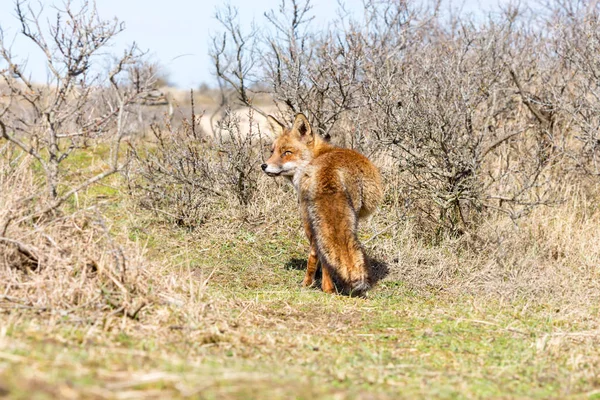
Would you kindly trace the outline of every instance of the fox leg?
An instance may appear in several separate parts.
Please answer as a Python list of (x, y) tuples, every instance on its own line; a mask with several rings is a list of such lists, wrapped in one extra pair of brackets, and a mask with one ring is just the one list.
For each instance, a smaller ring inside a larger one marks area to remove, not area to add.
[(307, 262), (307, 268), (305, 277), (302, 284), (305, 287), (309, 287), (313, 285), (315, 281), (315, 277), (319, 262), (316, 244), (311, 231), (309, 221), (306, 213), (304, 208), (301, 213), (302, 214), (303, 222), (305, 233), (310, 244), (310, 248), (308, 257)]
[(302, 283), (304, 287), (309, 287), (313, 285), (315, 281), (315, 277), (318, 265), (318, 259), (316, 245), (312, 239), (309, 252), (307, 264), (307, 269), (305, 277)]
[[(304, 288), (314, 285), (316, 272), (320, 261), (318, 256), (318, 252), (316, 240), (313, 235), (310, 226), (310, 221), (308, 218), (308, 211), (304, 206), (302, 209), (302, 215), (304, 223), (305, 232), (310, 243), (310, 249), (308, 257), (306, 274), (303, 283)], [(332, 279), (327, 269), (322, 266), (322, 278), (321, 287), (324, 292), (329, 293), (335, 293), (335, 288)]]
[(328, 267), (324, 266), (322, 266), (322, 282), (321, 287), (324, 293), (335, 293), (336, 291), (335, 287), (332, 280)]

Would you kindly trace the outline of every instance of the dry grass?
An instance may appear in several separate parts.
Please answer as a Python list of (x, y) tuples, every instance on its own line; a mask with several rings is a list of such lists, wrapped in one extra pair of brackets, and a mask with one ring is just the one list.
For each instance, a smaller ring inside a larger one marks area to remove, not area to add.
[[(375, 63), (365, 71), (373, 75), (370, 87), (364, 79), (355, 80), (368, 99), (388, 98), (380, 105), (391, 113), (378, 116), (351, 93), (328, 47), (315, 48), (319, 60), (288, 64), (315, 68), (319, 80), (299, 91), (285, 79), (275, 88), (281, 111), (298, 99), (297, 107), (313, 112), (321, 131), (341, 134), (334, 141), (362, 148), (383, 170), (388, 189), (380, 212), (360, 229), (361, 240), (372, 257), (378, 283), (365, 299), (325, 295), (319, 289), (300, 289), (308, 249), (293, 187), (259, 172), (264, 142), (259, 116), (230, 102), (228, 114), (214, 92), (195, 93), (193, 113), (189, 93), (164, 90), (177, 108), (172, 116), (163, 108), (130, 103), (115, 135), (126, 135), (129, 154), (111, 149), (108, 131), (77, 144), (65, 136), (50, 135), (58, 141), (51, 152), (42, 136), (16, 130), (24, 115), (21, 104), (2, 112), (2, 119), (11, 119), (5, 139), (0, 139), (0, 398), (283, 398), (396, 399), (396, 398), (592, 398), (600, 396), (600, 195), (590, 161), (553, 146), (554, 157), (546, 158), (543, 145), (550, 128), (572, 137), (561, 145), (572, 148), (580, 139), (559, 122), (552, 124), (526, 105), (533, 97), (535, 79), (530, 81), (531, 99), (521, 90), (507, 95), (506, 88), (520, 82), (499, 64), (491, 110), (496, 128), (487, 125), (484, 111), (473, 107), (475, 127), (446, 105), (463, 98), (465, 85), (452, 77), (447, 50), (456, 56), (462, 47), (422, 47), (415, 41), (412, 67), (415, 91), (432, 82), (419, 55), (429, 54), (431, 67), (449, 67), (431, 75), (442, 79), (438, 87), (458, 90), (447, 98), (427, 94), (421, 102), (399, 104), (397, 95), (406, 89), (396, 76), (403, 68), (379, 68)], [(502, 201), (516, 204), (500, 210), (521, 218), (511, 219), (492, 208), (464, 207), (468, 224), (448, 212), (461, 208), (488, 178), (512, 191), (529, 194)], [(444, 151), (430, 160), (445, 166), (429, 170), (418, 153), (409, 159), (416, 163), (407, 170), (401, 153), (388, 151), (420, 126)], [(51, 208), (42, 164), (63, 152), (60, 173), (56, 175), (56, 196), (106, 170), (108, 158), (120, 172), (82, 188)], [(444, 140), (443, 130), (428, 131), (430, 123), (443, 120), (489, 136), (470, 154), (484, 169), (463, 161), (460, 154), (472, 143), (467, 135)], [(452, 186), (452, 197), (431, 196), (430, 176), (468, 180)], [(383, 48), (376, 34), (348, 50), (381, 49), (381, 61), (397, 50)], [(240, 99), (244, 105), (275, 111), (270, 99), (263, 96)], [(477, 70), (464, 76), (477, 96), (486, 94), (473, 78)], [(521, 127), (541, 134), (526, 140), (511, 135)], [(386, 2), (369, 5), (375, 24)], [(532, 175), (523, 166), (531, 161), (544, 167)], [(47, 132), (47, 125), (33, 118), (34, 132)], [(586, 117), (578, 124), (595, 120), (594, 112), (571, 114)], [(29, 145), (41, 145), (37, 157), (28, 156)], [(452, 30), (438, 35), (452, 45)], [(146, 130), (152, 123), (156, 133), (151, 141)], [(595, 131), (585, 143), (595, 146)], [(481, 161), (483, 152), (494, 156), (489, 161)], [(490, 65), (483, 56), (480, 73)], [(215, 133), (214, 122), (225, 115)]]
[(379, 216), (375, 222), (375, 231), (385, 231), (373, 243), (375, 253), (389, 263), (391, 272), (390, 278), (404, 281), (416, 289), (427, 289), (447, 291), (451, 293), (469, 293), (481, 296), (497, 297), (511, 301), (520, 300), (536, 303), (553, 303), (565, 312), (580, 311), (586, 314), (588, 305), (598, 301), (598, 265), (600, 249), (597, 245), (600, 233), (599, 214), (594, 195), (578, 187), (572, 187), (564, 194), (565, 202), (557, 206), (536, 208), (530, 215), (515, 222), (502, 216), (491, 217), (475, 230), (458, 238), (448, 237), (434, 240), (426, 237), (415, 222), (409, 219), (398, 223)]
[[(0, 272), (0, 390), (11, 398), (48, 397), (75, 398), (290, 398), (314, 398), (543, 397), (596, 393), (600, 363), (596, 350), (600, 336), (597, 321), (599, 211), (594, 187), (571, 186), (563, 194), (566, 201), (557, 207), (537, 209), (517, 223), (495, 216), (462, 237), (431, 236), (395, 205), (395, 193), (388, 193), (381, 211), (361, 229), (361, 235), (384, 278), (365, 300), (326, 295), (317, 290), (300, 290), (307, 248), (298, 214), (295, 192), (288, 184), (260, 175), (251, 203), (242, 207), (234, 195), (216, 198), (204, 223), (192, 230), (168, 223), (127, 195), (125, 179), (117, 176), (99, 186), (88, 188), (51, 219), (27, 218), (42, 202), (22, 201), (40, 185), (34, 163), (16, 155), (4, 157), (0, 177), (0, 220), (12, 219), (3, 236), (24, 245), (37, 256), (38, 262), (31, 265), (13, 244), (4, 242)], [(101, 157), (74, 157), (72, 161), (92, 170), (101, 167)]]
[(70, 204), (52, 216), (36, 213), (36, 205), (44, 203), (42, 198), (35, 196), (27, 202), (28, 194), (40, 189), (31, 160), (22, 156), (9, 165), (7, 159), (2, 159), (0, 183), (0, 220), (4, 226), (1, 245), (0, 274), (1, 287), (0, 302), (2, 309), (10, 315), (21, 310), (28, 310), (42, 317), (48, 325), (73, 324), (87, 326), (89, 336), (96, 329), (107, 332), (128, 326), (127, 322), (149, 317), (164, 329), (204, 315), (207, 307), (205, 300), (206, 278), (188, 269), (148, 260), (145, 243), (128, 240), (127, 235), (116, 222), (106, 218), (103, 210), (110, 207), (110, 195), (91, 189), (79, 199), (83, 204)]
[[(600, 218), (595, 184), (566, 186), (561, 195), (566, 201), (554, 207), (539, 207), (516, 223), (496, 215), (462, 236), (434, 235), (397, 205), (401, 196), (390, 189), (394, 174), (386, 173), (388, 192), (381, 210), (360, 232), (382, 279), (366, 300), (326, 295), (317, 290), (300, 290), (307, 249), (293, 187), (259, 174), (251, 202), (243, 207), (234, 194), (211, 199), (204, 221), (193, 229), (178, 226), (141, 206), (137, 198), (128, 196), (127, 181), (120, 175), (82, 192), (52, 216), (32, 217), (45, 201), (36, 163), (5, 145), (0, 172), (0, 223), (4, 230), (0, 266), (0, 391), (10, 398), (257, 398), (340, 398), (521, 397), (538, 398), (595, 395), (600, 385), (598, 285)], [(102, 169), (102, 145), (72, 156), (69, 171)]]

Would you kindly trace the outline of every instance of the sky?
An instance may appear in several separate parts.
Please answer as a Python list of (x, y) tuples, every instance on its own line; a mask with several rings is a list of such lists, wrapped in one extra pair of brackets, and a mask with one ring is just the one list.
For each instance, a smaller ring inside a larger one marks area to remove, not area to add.
[[(147, 51), (151, 60), (158, 63), (166, 71), (170, 82), (181, 88), (196, 88), (203, 83), (213, 85), (215, 81), (214, 74), (209, 55), (210, 37), (223, 30), (214, 17), (217, 7), (226, 4), (223, 0), (95, 0), (100, 18), (107, 19), (117, 18), (125, 23), (126, 29), (115, 38), (111, 50), (118, 54), (130, 44), (136, 42), (140, 48)], [(0, 26), (4, 33), (5, 40), (12, 42), (13, 53), (28, 61), (27, 67), (35, 81), (45, 81), (46, 69), (43, 59), (26, 40), (22, 40), (18, 35), (18, 28), (13, 0), (0, 0)], [(264, 12), (277, 8), (281, 0), (229, 0), (229, 4), (238, 8), (242, 24), (249, 26), (254, 19), (259, 27), (265, 22)], [(326, 24), (336, 16), (337, 0), (312, 0), (315, 24)], [(471, 12), (486, 12), (503, 0), (460, 0), (464, 11)], [(362, 9), (362, 0), (342, 0), (349, 11), (357, 13)], [(53, 4), (62, 5), (62, 0), (37, 0), (30, 3), (36, 9), (41, 3), (49, 11)]]

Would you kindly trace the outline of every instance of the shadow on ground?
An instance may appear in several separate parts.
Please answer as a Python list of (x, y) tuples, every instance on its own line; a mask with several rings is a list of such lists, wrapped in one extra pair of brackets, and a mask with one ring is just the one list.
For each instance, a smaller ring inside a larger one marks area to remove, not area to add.
[(307, 260), (305, 259), (297, 258), (293, 258), (286, 262), (284, 266), (285, 271), (286, 270), (305, 270), (307, 265)]
[(374, 285), (381, 280), (388, 276), (390, 272), (389, 265), (384, 262), (370, 257), (369, 262), (371, 266), (371, 279), (372, 285)]
[[(370, 257), (369, 261), (371, 268), (371, 281), (372, 285), (374, 285), (381, 280), (387, 277), (390, 271), (388, 264), (382, 261)], [(289, 270), (293, 270), (306, 271), (307, 261), (308, 260), (299, 258), (292, 258), (285, 263), (284, 269)], [(321, 273), (321, 265), (319, 264), (316, 275), (317, 287), (321, 286), (320, 285)]]

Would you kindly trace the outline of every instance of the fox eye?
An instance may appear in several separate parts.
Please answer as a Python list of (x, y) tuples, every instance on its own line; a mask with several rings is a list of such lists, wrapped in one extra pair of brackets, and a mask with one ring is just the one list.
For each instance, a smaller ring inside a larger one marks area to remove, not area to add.
[(283, 152), (282, 156), (287, 156), (292, 154), (292, 152), (288, 150), (288, 151)]

